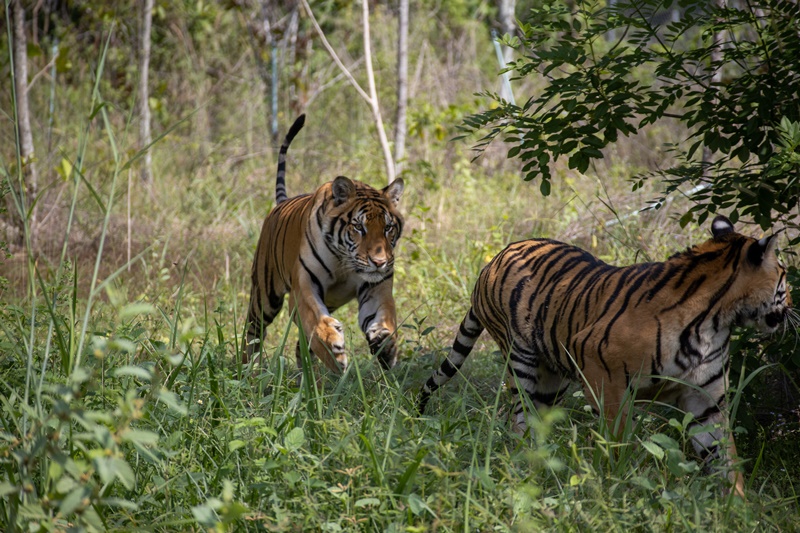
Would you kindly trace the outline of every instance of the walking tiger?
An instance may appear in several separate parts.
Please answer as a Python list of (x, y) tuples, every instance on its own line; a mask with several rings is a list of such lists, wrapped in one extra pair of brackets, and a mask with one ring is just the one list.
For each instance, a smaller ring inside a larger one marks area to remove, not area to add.
[(276, 181), (276, 205), (264, 221), (252, 266), (252, 284), (243, 357), (245, 364), (261, 347), (264, 332), (281, 310), (285, 295), (289, 293), (289, 308), (296, 311), (296, 319), (309, 342), (309, 349), (333, 372), (342, 372), (348, 364), (341, 322), (330, 316), (334, 311), (354, 298), (358, 300), (360, 326), (366, 337), (371, 351), (386, 369), (396, 364), (395, 332), (396, 314), (393, 293), (394, 249), (402, 233), (404, 221), (397, 208), (404, 189), (403, 180), (399, 178), (380, 190), (342, 176), (322, 185), (313, 192), (288, 198), (285, 185), (285, 164), (288, 147), (304, 124), (305, 115), (301, 115), (291, 127), (280, 149)]
[[(509, 386), (513, 398), (512, 423), (517, 431), (525, 432), (526, 422), (519, 386), (537, 408), (551, 406), (560, 398), (571, 380), (582, 381), (587, 399), (603, 397), (604, 416), (611, 425), (622, 408), (622, 421), (628, 416), (622, 397), (631, 390), (640, 400), (657, 397), (695, 415), (693, 424), (713, 426), (713, 430), (693, 436), (693, 446), (707, 461), (724, 454), (730, 464), (735, 456), (734, 438), (727, 431), (726, 397), (731, 329), (734, 325), (753, 326), (768, 334), (776, 331), (790, 312), (791, 302), (787, 289), (786, 273), (776, 254), (774, 235), (759, 240), (736, 233), (730, 220), (718, 215), (711, 224), (712, 238), (662, 261), (615, 268), (579, 248), (549, 239), (533, 239), (511, 244), (492, 259), (480, 274), (471, 297), (471, 303), (446, 360), (424, 385), (417, 405), (422, 413), (432, 393), (456, 374), (485, 328), (508, 358)], [(743, 495), (743, 478), (731, 468), (729, 477), (737, 494)], [(727, 450), (719, 450), (720, 440), (727, 441)]]

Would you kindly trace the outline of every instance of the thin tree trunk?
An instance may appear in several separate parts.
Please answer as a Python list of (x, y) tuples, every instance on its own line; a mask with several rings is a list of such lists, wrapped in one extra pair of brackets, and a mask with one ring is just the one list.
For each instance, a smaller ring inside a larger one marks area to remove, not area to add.
[[(503, 34), (514, 35), (516, 27), (515, 14), (516, 0), (499, 0), (498, 11), (501, 27), (501, 31)], [(505, 46), (503, 52), (504, 58), (506, 62), (511, 62), (513, 50), (509, 47)]]
[[(722, 51), (723, 41), (725, 37), (725, 31), (722, 30), (713, 34), (713, 47), (710, 55), (711, 67), (714, 71), (711, 78), (711, 85), (718, 89), (722, 78), (720, 64), (722, 60)], [(713, 163), (713, 155), (710, 147), (704, 146), (702, 153), (703, 173), (704, 177), (710, 177), (709, 174), (710, 167)], [(727, 0), (716, 0), (716, 7), (723, 8), (727, 7)]]
[[(17, 122), (19, 130), (19, 144), (24, 180), (23, 208), (27, 211), (35, 201), (38, 190), (38, 176), (35, 163), (34, 150), (30, 120), (28, 93), (27, 44), (25, 29), (25, 10), (21, 0), (12, 2), (13, 16), (13, 36), (14, 80), (16, 103)], [(32, 249), (36, 249), (37, 223), (37, 210), (35, 206), (30, 212), (29, 226), (30, 244)], [(25, 235), (20, 231), (20, 245)], [(20, 226), (24, 227), (24, 220), (20, 220)], [(25, 210), (20, 215), (25, 217)]]
[[(498, 11), (502, 34), (514, 35), (516, 28), (515, 12), (516, 0), (499, 0), (498, 5)], [(501, 90), (501, 97), (507, 101), (513, 102), (514, 98), (510, 86), (508, 74), (505, 74)], [(509, 63), (513, 57), (513, 51), (511, 47), (507, 46), (503, 46), (502, 54), (504, 64)]]
[(406, 117), (408, 94), (408, 42), (409, 0), (399, 0), (398, 48), (397, 101), (397, 108), (395, 138), (395, 152), (396, 172), (400, 173), (405, 150), (406, 128)]
[[(140, 149), (145, 148), (152, 142), (150, 124), (149, 95), (148, 83), (151, 42), (151, 29), (154, 0), (143, 0), (142, 23), (140, 37), (140, 64), (139, 93), (139, 114), (140, 118), (139, 133)], [(152, 179), (152, 160), (149, 148), (144, 155), (141, 171), (141, 177), (144, 182), (150, 183)]]
[(363, 35), (364, 43), (364, 52), (370, 98), (370, 102), (380, 141), (384, 154), (387, 173), (387, 182), (390, 183), (394, 181), (395, 177), (395, 167), (385, 130), (379, 105), (372, 63), (371, 52), (371, 44), (369, 20), (369, 5), (368, 0), (362, 0)]

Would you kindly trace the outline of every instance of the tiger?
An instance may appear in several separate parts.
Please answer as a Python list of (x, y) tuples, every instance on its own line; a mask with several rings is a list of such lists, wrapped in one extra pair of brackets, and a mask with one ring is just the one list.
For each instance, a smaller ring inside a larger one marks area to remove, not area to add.
[[(392, 368), (396, 363), (396, 310), (393, 296), (394, 250), (403, 231), (404, 219), (397, 209), (405, 186), (401, 177), (380, 190), (341, 175), (312, 192), (288, 198), (285, 185), (286, 155), (290, 144), (305, 123), (305, 114), (298, 117), (289, 130), (279, 151), (276, 181), (275, 205), (264, 221), (252, 264), (251, 277), (252, 281), (242, 362), (246, 364), (260, 352), (265, 331), (281, 310), (285, 296), (289, 294), (289, 307), (309, 344), (309, 351), (334, 373), (341, 373), (348, 367), (343, 325), (330, 314), (354, 298), (358, 301), (358, 320), (372, 353), (385, 369)], [(301, 365), (298, 340), (297, 359)]]
[[(623, 398), (656, 399), (672, 403), (694, 415), (692, 424), (713, 427), (711, 431), (693, 436), (693, 446), (707, 465), (723, 455), (734, 492), (743, 497), (743, 478), (732, 466), (736, 453), (733, 436), (722, 428), (727, 428), (726, 401), (731, 330), (734, 325), (754, 326), (766, 333), (774, 333), (792, 311), (785, 270), (776, 253), (775, 234), (758, 240), (737, 233), (729, 219), (718, 215), (711, 224), (712, 238), (661, 261), (620, 267), (609, 265), (580, 248), (549, 239), (530, 239), (508, 245), (481, 270), (471, 297), (471, 306), (462, 322), (446, 359), (427, 381), (418, 396), (418, 410), (422, 414), (432, 394), (457, 373), (485, 328), (508, 359), (508, 387), (514, 404), (510, 413), (513, 429), (522, 434), (527, 428), (520, 388), (537, 409), (550, 407), (563, 397), (571, 381), (582, 381), (586, 399), (592, 399), (594, 412), (602, 411), (610, 428), (626, 422), (630, 403)], [(728, 448), (719, 449), (723, 440)]]

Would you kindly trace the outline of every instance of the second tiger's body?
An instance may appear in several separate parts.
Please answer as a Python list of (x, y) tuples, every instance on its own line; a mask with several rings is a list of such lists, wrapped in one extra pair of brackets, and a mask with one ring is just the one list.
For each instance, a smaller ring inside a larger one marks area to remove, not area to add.
[[(572, 380), (583, 384), (588, 399), (601, 398), (605, 416), (612, 425), (623, 404), (626, 391), (636, 392), (637, 398), (660, 398), (694, 414), (696, 424), (723, 424), (728, 421), (724, 410), (731, 329), (734, 324), (754, 325), (767, 332), (774, 331), (783, 321), (790, 303), (786, 289), (785, 272), (774, 252), (774, 238), (758, 240), (737, 234), (728, 220), (719, 216), (712, 226), (713, 238), (661, 262), (617, 267), (606, 264), (584, 250), (552, 240), (536, 239), (510, 244), (482, 270), (472, 295), (472, 305), (461, 325), (448, 357), (423, 388), (419, 406), (422, 411), (432, 392), (452, 377), (463, 363), (481, 332), (486, 329), (508, 358), (510, 388), (515, 398), (512, 421), (518, 430), (525, 430), (525, 414), (519, 388), (540, 408), (554, 404)], [(716, 457), (722, 429), (694, 436), (694, 445), (703, 456)], [(734, 456), (733, 439), (730, 435), (728, 457)], [(733, 478), (738, 493), (742, 491), (741, 478)]]

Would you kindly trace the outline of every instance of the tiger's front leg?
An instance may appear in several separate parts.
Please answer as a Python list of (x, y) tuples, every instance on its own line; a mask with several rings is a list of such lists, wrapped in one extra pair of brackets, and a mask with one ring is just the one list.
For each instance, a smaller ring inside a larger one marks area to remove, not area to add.
[(346, 369), (348, 362), (345, 350), (344, 330), (342, 324), (330, 315), (327, 308), (315, 294), (299, 294), (293, 289), (290, 298), (290, 309), (296, 305), (299, 324), (303, 329), (305, 335), (309, 342), (309, 350), (324, 363), (327, 368), (336, 373), (342, 373)]
[(393, 279), (389, 278), (375, 285), (366, 283), (359, 287), (357, 295), (359, 306), (359, 324), (366, 337), (372, 354), (377, 356), (379, 363), (386, 369), (392, 368), (397, 363), (396, 344), (396, 311), (392, 293), (393, 289)]
[(679, 408), (693, 413), (695, 418), (690, 427), (699, 426), (706, 426), (708, 431), (695, 434), (692, 438), (692, 444), (699, 455), (703, 458), (707, 465), (721, 458), (727, 470), (727, 476), (733, 491), (739, 498), (744, 498), (744, 482), (742, 474), (738, 471), (735, 464), (737, 456), (733, 434), (729, 429), (730, 425), (725, 398), (725, 390), (727, 386), (727, 373), (725, 373), (706, 386), (705, 390), (688, 389), (684, 391), (678, 402)]

